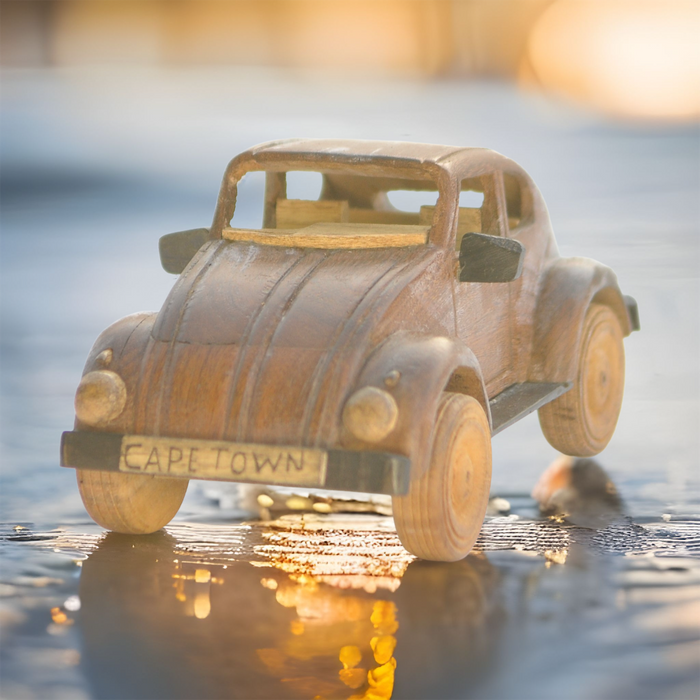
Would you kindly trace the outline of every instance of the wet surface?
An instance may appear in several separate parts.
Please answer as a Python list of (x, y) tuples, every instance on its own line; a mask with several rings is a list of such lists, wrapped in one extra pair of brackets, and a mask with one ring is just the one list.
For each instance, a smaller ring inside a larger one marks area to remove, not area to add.
[[(367, 85), (306, 80), (263, 73), (91, 71), (3, 75), (0, 269), (2, 440), (0, 619), (3, 634), (2, 697), (13, 698), (581, 698), (697, 698), (700, 649), (700, 513), (698, 404), (699, 232), (697, 207), (699, 142), (697, 128), (614, 124), (494, 85), (382, 83)], [(261, 502), (229, 486), (194, 482), (174, 524), (148, 539), (107, 535), (85, 518), (72, 471), (57, 467), (59, 434), (73, 424), (72, 398), (87, 352), (100, 331), (117, 318), (145, 308), (158, 309), (174, 280), (158, 267), (157, 238), (165, 233), (209, 224), (225, 161), (254, 142), (295, 135), (381, 138), (490, 146), (521, 162), (544, 192), (562, 254), (591, 256), (615, 268), (623, 290), (639, 301), (643, 331), (628, 338), (626, 401), (614, 440), (599, 459), (620, 493), (625, 514), (600, 531), (542, 519), (528, 494), (554, 456), (532, 415), (495, 438), (493, 493), (507, 500), (506, 516), (487, 519), (476, 553), (456, 565), (417, 562), (400, 547), (389, 517), (343, 513), (286, 515), (287, 496), (265, 502), (273, 523), (250, 522)]]
[(41, 667), (48, 678), (34, 677), (29, 696), (51, 697), (56, 687), (95, 698), (480, 698), (529, 697), (620, 698), (691, 697), (697, 681), (698, 619), (700, 612), (700, 521), (635, 524), (625, 520), (601, 532), (510, 517), (487, 520), (476, 552), (457, 564), (423, 563), (404, 552), (386, 516), (339, 516), (288, 516), (280, 521), (209, 526), (183, 523), (147, 537), (24, 530), (5, 533), (3, 549), (23, 547), (21, 560), (10, 560), (10, 570), (22, 571), (3, 583), (6, 635), (5, 691), (24, 698), (29, 669)]

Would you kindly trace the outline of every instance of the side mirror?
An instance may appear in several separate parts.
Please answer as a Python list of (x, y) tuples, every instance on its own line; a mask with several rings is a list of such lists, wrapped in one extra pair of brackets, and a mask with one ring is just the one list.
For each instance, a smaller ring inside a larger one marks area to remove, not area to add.
[(461, 241), (459, 259), (459, 282), (479, 282), (484, 283), (509, 282), (517, 279), (521, 274), (525, 251), (524, 246), (518, 241), (511, 239), (479, 233), (465, 233)]
[(162, 267), (167, 272), (174, 274), (180, 274), (186, 267), (202, 245), (209, 240), (209, 228), (200, 228), (173, 233), (162, 236), (159, 241), (159, 250)]

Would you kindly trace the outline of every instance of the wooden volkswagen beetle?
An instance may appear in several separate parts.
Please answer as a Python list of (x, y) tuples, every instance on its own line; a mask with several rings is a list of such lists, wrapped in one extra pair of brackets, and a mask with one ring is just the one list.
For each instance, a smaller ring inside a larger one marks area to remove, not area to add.
[[(77, 469), (79, 489), (89, 514), (103, 527), (125, 533), (150, 533), (166, 525), (177, 512), (191, 478), (392, 494), (396, 528), (405, 547), (420, 558), (449, 561), (463, 558), (475, 543), (487, 506), (491, 474), (491, 436), (538, 408), (543, 434), (554, 447), (568, 455), (594, 455), (604, 448), (613, 434), (621, 404), (624, 380), (623, 338), (638, 327), (636, 303), (621, 294), (613, 271), (589, 259), (559, 257), (544, 200), (527, 174), (515, 163), (491, 150), (390, 142), (287, 140), (256, 146), (233, 159), (226, 170), (211, 228), (173, 233), (160, 239), (161, 262), (167, 271), (181, 274), (159, 313), (135, 313), (102, 332), (90, 353), (76, 395), (76, 429), (63, 435), (60, 463)], [(239, 181), (253, 170), (266, 174), (262, 229), (231, 228)], [(314, 171), (323, 174), (318, 200), (287, 199), (287, 172)], [(393, 207), (388, 198), (396, 190), (434, 193), (435, 204), (410, 213)], [(460, 207), (460, 192), (482, 193), (480, 207)]]

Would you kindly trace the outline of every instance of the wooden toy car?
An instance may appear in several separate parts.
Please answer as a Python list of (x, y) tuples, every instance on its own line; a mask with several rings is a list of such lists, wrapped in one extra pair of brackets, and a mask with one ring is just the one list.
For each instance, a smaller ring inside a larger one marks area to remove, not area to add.
[[(75, 397), (76, 429), (63, 434), (60, 463), (77, 469), (80, 492), (89, 514), (103, 527), (125, 533), (152, 533), (175, 516), (191, 478), (391, 494), (397, 531), (405, 547), (420, 558), (450, 561), (466, 556), (478, 536), (489, 497), (492, 436), (537, 408), (545, 438), (566, 455), (593, 456), (606, 446), (614, 430), (622, 400), (624, 377), (623, 337), (639, 327), (635, 301), (622, 295), (612, 270), (589, 259), (559, 257), (544, 200), (527, 174), (513, 161), (486, 149), (388, 142), (289, 140), (256, 146), (233, 159), (225, 172), (212, 226), (164, 236), (159, 244), (164, 268), (180, 275), (160, 312), (130, 315), (102, 332), (91, 351)], [(239, 180), (253, 170), (266, 173), (263, 225), (260, 229), (231, 228)], [(319, 200), (293, 200), (286, 197), (287, 172), (312, 171), (323, 174)], [(410, 213), (391, 206), (388, 195), (397, 190), (435, 193), (436, 204)], [(482, 193), (480, 207), (460, 207), (460, 192)]]

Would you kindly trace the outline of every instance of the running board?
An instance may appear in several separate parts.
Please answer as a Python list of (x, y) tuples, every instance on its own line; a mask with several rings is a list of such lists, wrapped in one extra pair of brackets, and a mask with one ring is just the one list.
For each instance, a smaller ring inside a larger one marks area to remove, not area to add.
[(492, 435), (495, 435), (524, 417), (565, 393), (572, 387), (572, 382), (554, 383), (526, 382), (512, 385), (490, 400), (490, 407), (492, 419)]

